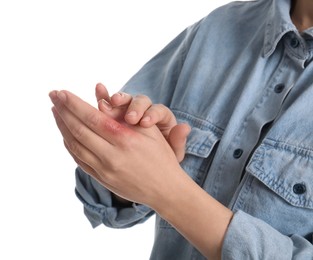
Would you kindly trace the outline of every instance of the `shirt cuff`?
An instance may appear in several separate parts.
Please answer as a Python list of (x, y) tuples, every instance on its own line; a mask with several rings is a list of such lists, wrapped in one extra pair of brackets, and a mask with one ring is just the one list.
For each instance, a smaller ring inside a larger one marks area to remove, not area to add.
[(226, 233), (222, 250), (222, 259), (293, 259), (297, 257), (296, 259), (313, 259), (313, 246), (309, 241), (302, 237), (297, 235), (293, 235), (289, 237), (284, 235), (276, 230), (268, 224), (263, 221), (241, 211), (236, 211)]
[(75, 191), (76, 195), (83, 204), (84, 206), (84, 213), (91, 224), (94, 228), (101, 224), (114, 228), (126, 228), (145, 221), (155, 213), (150, 208), (144, 205), (134, 203), (130, 206), (123, 207), (122, 204), (116, 205), (113, 200), (112, 193), (87, 174), (79, 167), (76, 170), (76, 186)]

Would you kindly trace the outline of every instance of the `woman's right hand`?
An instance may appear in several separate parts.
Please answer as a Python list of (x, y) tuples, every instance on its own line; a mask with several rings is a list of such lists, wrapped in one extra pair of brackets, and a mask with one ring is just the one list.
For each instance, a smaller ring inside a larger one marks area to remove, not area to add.
[(146, 128), (156, 125), (162, 133), (175, 153), (178, 162), (180, 162), (184, 159), (186, 141), (187, 137), (191, 130), (189, 124), (178, 124), (174, 115), (169, 108), (161, 104), (153, 104), (149, 97), (142, 95), (132, 96), (126, 93), (120, 92), (115, 94), (110, 97), (106, 88), (103, 84), (99, 83), (96, 86), (96, 95), (99, 110), (117, 120), (130, 125), (139, 125)]

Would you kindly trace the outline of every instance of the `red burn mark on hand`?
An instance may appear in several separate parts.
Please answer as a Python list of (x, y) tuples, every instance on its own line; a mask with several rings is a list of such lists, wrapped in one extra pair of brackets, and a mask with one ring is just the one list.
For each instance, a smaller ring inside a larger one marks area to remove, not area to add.
[(101, 127), (104, 131), (108, 131), (110, 135), (111, 134), (116, 135), (127, 134), (133, 131), (125, 125), (111, 118), (107, 117), (102, 117), (101, 122)]

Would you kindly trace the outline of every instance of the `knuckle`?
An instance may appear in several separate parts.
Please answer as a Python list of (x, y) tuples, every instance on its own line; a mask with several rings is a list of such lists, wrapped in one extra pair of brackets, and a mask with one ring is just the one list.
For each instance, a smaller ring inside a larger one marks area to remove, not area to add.
[(132, 101), (133, 97), (129, 94), (124, 92), (118, 92), (113, 95), (112, 94), (111, 101), (111, 102), (113, 106), (122, 106), (128, 104)]
[(134, 100), (134, 102), (144, 103), (146, 104), (150, 104), (152, 103), (151, 99), (147, 96), (142, 94), (139, 94), (135, 96), (133, 100)]
[(125, 92), (118, 92), (117, 95), (121, 96), (123, 98), (128, 99), (132, 99), (133, 98), (132, 95), (129, 94)]
[(169, 108), (162, 104), (156, 104), (151, 107), (151, 110), (161, 118), (166, 116), (170, 116), (171, 114), (171, 112)]
[(71, 131), (74, 138), (78, 139), (79, 140), (83, 138), (85, 130), (83, 126), (82, 125), (78, 125), (80, 126), (73, 127)]
[(69, 141), (67, 144), (69, 149), (73, 155), (75, 155), (76, 158), (81, 158), (81, 150), (79, 145), (77, 141), (73, 140)]
[(134, 98), (137, 99), (145, 99), (148, 97), (142, 94), (137, 94), (137, 96), (136, 94)]
[(168, 107), (163, 104), (157, 104), (153, 105), (154, 108), (160, 111), (166, 111), (164, 112), (169, 111), (170, 111)]
[(99, 114), (97, 113), (90, 113), (87, 117), (86, 122), (89, 127), (95, 127), (99, 124), (100, 118)]
[(120, 173), (123, 169), (124, 166), (122, 160), (119, 159), (118, 160), (116, 156), (115, 159), (109, 160), (106, 158), (100, 158), (102, 165), (106, 165), (106, 169), (113, 175)]

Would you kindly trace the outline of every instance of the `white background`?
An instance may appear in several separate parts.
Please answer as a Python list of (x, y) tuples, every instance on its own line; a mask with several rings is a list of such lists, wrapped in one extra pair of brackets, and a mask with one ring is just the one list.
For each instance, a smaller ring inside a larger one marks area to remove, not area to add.
[(212, 0), (165, 0), (151, 1), (145, 0), (83, 1), (79, 0), (29, 1), (0, 0), (0, 146), (0, 164), (1, 168), (0, 189), (0, 259), (55, 259), (139, 259), (148, 259), (153, 241), (154, 217), (144, 224), (125, 230), (112, 230), (103, 226), (93, 229), (83, 214), (82, 206), (74, 194), (74, 174), (75, 164), (65, 150), (53, 119), (48, 92), (53, 89), (68, 89), (95, 105), (94, 87), (97, 82), (104, 82), (113, 94), (149, 59), (186, 27), (199, 20), (215, 8), (230, 1)]

